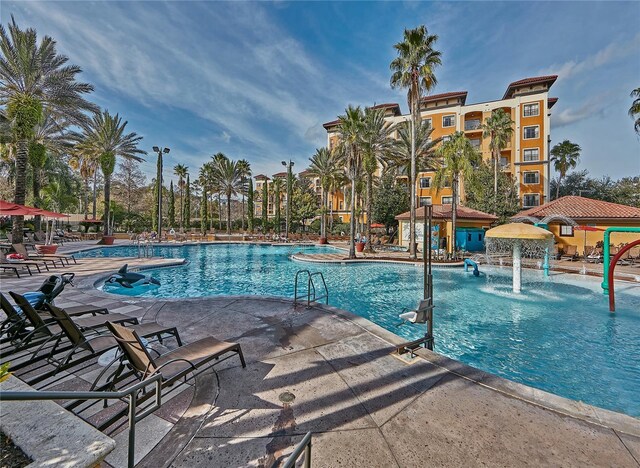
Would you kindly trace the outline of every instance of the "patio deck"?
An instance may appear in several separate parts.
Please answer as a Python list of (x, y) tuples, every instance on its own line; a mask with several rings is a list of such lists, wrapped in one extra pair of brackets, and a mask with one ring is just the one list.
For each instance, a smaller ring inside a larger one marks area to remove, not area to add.
[[(505, 466), (526, 465), (640, 467), (640, 420), (570, 401), (490, 375), (425, 350), (411, 363), (397, 358), (392, 352), (401, 339), (368, 321), (331, 307), (294, 308), (291, 301), (256, 297), (222, 297), (179, 300), (152, 300), (110, 295), (93, 289), (94, 280), (124, 263), (123, 258), (81, 259), (79, 265), (64, 269), (78, 273), (78, 288), (66, 290), (58, 299), (58, 305), (93, 304), (167, 325), (177, 325), (185, 343), (207, 336), (241, 343), (248, 362), (245, 370), (233, 359), (176, 392), (161, 408), (138, 424), (137, 459), (139, 466), (273, 466), (284, 459), (307, 431), (314, 431), (312, 466), (448, 466), (473, 465)], [(36, 288), (44, 278), (45, 274), (18, 279), (2, 274), (2, 291), (13, 290), (20, 292)], [(124, 466), (126, 459), (126, 430), (111, 434), (119, 444), (104, 466)], [(83, 388), (94, 374), (71, 375), (60, 386), (66, 389)], [(126, 259), (132, 265), (168, 262), (162, 259)], [(294, 395), (291, 404), (282, 400)]]

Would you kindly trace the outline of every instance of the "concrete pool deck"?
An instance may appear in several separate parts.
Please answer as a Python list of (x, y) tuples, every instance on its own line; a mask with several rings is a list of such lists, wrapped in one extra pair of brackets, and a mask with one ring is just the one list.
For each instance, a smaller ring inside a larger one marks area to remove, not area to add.
[[(155, 300), (109, 295), (93, 288), (94, 281), (122, 265), (122, 258), (85, 259), (63, 270), (77, 272), (78, 288), (68, 288), (58, 299), (58, 305), (93, 304), (167, 325), (177, 325), (185, 343), (207, 336), (241, 343), (249, 365), (243, 370), (235, 360), (227, 361), (214, 373), (206, 373), (138, 425), (137, 458), (140, 466), (270, 466), (285, 458), (308, 430), (314, 432), (312, 466), (438, 466), (483, 465), (640, 466), (640, 420), (558, 397), (496, 377), (423, 349), (411, 363), (400, 359), (392, 353), (400, 338), (362, 318), (328, 306), (293, 307), (292, 301), (258, 297), (222, 297), (179, 300)], [(21, 293), (39, 286), (45, 274), (18, 279), (2, 274), (2, 291), (14, 290)], [(113, 435), (119, 445), (106, 461), (113, 466), (122, 466), (126, 452), (126, 432)], [(150, 263), (149, 259), (127, 259), (132, 266)], [(295, 399), (290, 404), (280, 401), (283, 393), (291, 393)], [(152, 259), (156, 267), (176, 260)]]

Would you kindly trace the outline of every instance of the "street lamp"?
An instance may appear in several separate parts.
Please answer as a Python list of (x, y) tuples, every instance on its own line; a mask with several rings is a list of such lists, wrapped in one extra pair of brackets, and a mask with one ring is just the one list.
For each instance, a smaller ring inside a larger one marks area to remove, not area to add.
[(291, 213), (292, 181), (292, 168), (294, 165), (293, 161), (289, 160), (289, 162), (283, 161), (280, 163), (287, 168), (287, 193), (286, 216), (286, 227), (285, 236), (288, 242), (289, 237), (289, 233)]
[(158, 239), (161, 239), (162, 219), (162, 178), (163, 164), (162, 155), (170, 152), (169, 148), (161, 148), (157, 146), (153, 146), (153, 151), (157, 153), (158, 157), (157, 164), (157, 179), (156, 177), (157, 185), (158, 211), (157, 218), (157, 233)]

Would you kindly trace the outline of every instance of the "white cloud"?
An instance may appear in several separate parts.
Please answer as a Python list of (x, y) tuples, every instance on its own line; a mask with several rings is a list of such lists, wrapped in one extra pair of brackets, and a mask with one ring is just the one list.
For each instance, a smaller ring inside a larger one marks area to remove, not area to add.
[(220, 136), (220, 137), (225, 143), (229, 143), (231, 139), (231, 135), (225, 131), (223, 131)]
[(606, 109), (610, 105), (612, 93), (610, 91), (596, 96), (590, 99), (579, 107), (570, 107), (563, 110), (558, 113), (553, 113), (551, 118), (552, 128), (560, 128), (580, 121), (592, 117), (603, 117)]

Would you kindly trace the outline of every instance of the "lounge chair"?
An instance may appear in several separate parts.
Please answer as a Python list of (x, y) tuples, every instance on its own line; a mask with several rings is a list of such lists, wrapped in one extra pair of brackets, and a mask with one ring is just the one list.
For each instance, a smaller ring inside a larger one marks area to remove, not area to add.
[(163, 386), (171, 385), (176, 381), (194, 372), (193, 378), (212, 362), (219, 363), (235, 355), (239, 356), (243, 369), (246, 365), (240, 345), (241, 344), (221, 341), (211, 337), (207, 337), (168, 352), (155, 359), (151, 356), (141, 340), (139, 335), (135, 330), (109, 321), (107, 325), (117, 341), (121, 349), (130, 369), (142, 380), (159, 373), (162, 375)]
[(54, 262), (54, 267), (56, 261), (60, 261), (60, 265), (64, 266), (64, 261), (66, 261), (69, 266), (72, 259), (76, 265), (77, 262), (74, 255), (60, 254), (50, 254), (32, 253), (28, 253), (24, 245), (20, 244), (13, 244), (12, 246), (15, 251), (19, 254), (26, 258), (33, 260), (51, 261)]
[(575, 261), (578, 257), (577, 250), (577, 246), (573, 245), (568, 245), (561, 256), (561, 259), (567, 259), (571, 261)]
[(590, 263), (598, 263), (603, 262), (603, 258), (602, 249), (596, 247), (591, 250), (586, 257), (586, 261)]
[[(53, 365), (53, 369), (46, 372), (40, 372), (32, 378), (25, 380), (31, 385), (35, 384), (54, 376), (59, 372), (81, 364), (99, 356), (109, 350), (117, 347), (118, 343), (110, 333), (101, 333), (95, 329), (93, 335), (87, 336), (74, 320), (62, 309), (48, 304), (49, 311), (61, 329), (63, 334), (68, 340), (69, 347), (65, 341), (63, 350), (59, 346), (64, 341), (58, 338), (50, 349), (42, 346), (31, 355), (31, 360), (40, 358), (46, 359), (46, 364)], [(154, 322), (133, 325), (131, 329), (144, 338), (155, 338), (162, 342), (164, 337), (174, 337), (180, 347), (182, 343), (176, 327), (166, 327)], [(42, 350), (47, 352), (42, 356), (37, 356)], [(28, 373), (34, 373), (31, 368)]]
[(30, 267), (35, 267), (40, 274), (42, 271), (40, 267), (45, 267), (46, 271), (50, 271), (46, 263), (36, 261), (22, 260), (9, 262), (4, 255), (0, 255), (0, 266), (5, 270), (9, 269), (14, 271), (19, 278), (20, 276), (16, 269), (19, 267), (26, 268), (30, 276), (33, 274)]
[(57, 269), (57, 263), (58, 261), (63, 268), (64, 266), (64, 262), (62, 259), (50, 258), (43, 258), (32, 256), (28, 253), (24, 244), (12, 244), (12, 247), (15, 252), (20, 255), (26, 260), (33, 262), (38, 262), (44, 265), (50, 265)]

